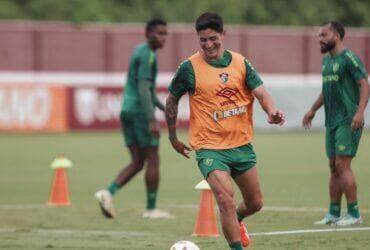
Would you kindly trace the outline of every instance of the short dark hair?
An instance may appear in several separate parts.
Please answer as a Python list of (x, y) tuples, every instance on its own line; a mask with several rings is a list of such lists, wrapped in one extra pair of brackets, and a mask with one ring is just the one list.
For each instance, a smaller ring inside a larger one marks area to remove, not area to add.
[(329, 24), (330, 28), (331, 29), (339, 34), (341, 40), (343, 40), (343, 39), (345, 35), (345, 31), (344, 27), (340, 22), (336, 21), (330, 21), (325, 24)]
[(205, 12), (196, 19), (195, 28), (197, 32), (204, 30), (209, 28), (219, 33), (222, 33), (223, 31), (223, 20), (221, 16), (219, 14), (210, 12)]
[(161, 18), (154, 18), (150, 20), (146, 23), (146, 27), (145, 31), (148, 32), (153, 31), (154, 28), (159, 25), (163, 25), (166, 26), (167, 24), (165, 20)]

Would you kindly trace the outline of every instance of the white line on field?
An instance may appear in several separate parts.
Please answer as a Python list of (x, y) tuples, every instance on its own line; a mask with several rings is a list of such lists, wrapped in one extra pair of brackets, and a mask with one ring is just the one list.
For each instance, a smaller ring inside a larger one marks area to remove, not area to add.
[(321, 229), (313, 229), (301, 230), (281, 231), (263, 232), (255, 233), (251, 233), (248, 235), (253, 236), (263, 236), (280, 235), (297, 234), (314, 233), (333, 232), (337, 232), (356, 231), (369, 231), (370, 229), (370, 227), (356, 227), (354, 228), (341, 228)]
[[(125, 237), (139, 237), (146, 236), (154, 234), (147, 233), (128, 231), (113, 231), (91, 230), (80, 230), (58, 229), (20, 229), (0, 228), (0, 233), (16, 233), (35, 234), (44, 235), (48, 236), (53, 235), (72, 237), (95, 237), (99, 236), (118, 237), (116, 238)], [(250, 236), (263, 236), (286, 235), (297, 234), (316, 233), (337, 232), (360, 231), (369, 231), (370, 227), (355, 227), (353, 228), (341, 228), (319, 229), (293, 230), (287, 231), (278, 231), (264, 232), (250, 233)]]
[[(261, 209), (264, 211), (281, 212), (324, 212), (328, 210), (324, 208), (314, 207), (290, 207), (282, 206), (284, 207), (276, 206), (265, 206)], [(192, 204), (185, 204), (181, 205), (169, 205), (164, 207), (173, 208), (185, 208), (194, 209), (198, 208), (198, 205)], [(361, 209), (360, 207), (360, 212), (363, 213), (370, 213), (370, 209)]]
[(129, 231), (113, 231), (91, 230), (80, 230), (58, 229), (24, 229), (4, 228), (0, 228), (0, 233), (22, 233), (29, 234), (52, 235), (65, 236), (72, 237), (70, 236), (79, 237), (93, 237), (100, 236), (119, 237), (117, 238), (123, 237), (127, 237), (138, 236), (138, 237), (150, 235), (148, 233)]
[[(324, 212), (328, 210), (324, 208), (314, 207), (296, 207), (276, 206), (265, 206), (261, 209), (264, 211), (275, 212)], [(0, 204), (0, 210), (19, 210), (38, 209), (42, 209), (53, 208), (53, 206), (49, 206), (45, 204)], [(192, 209), (197, 209), (199, 205), (193, 204), (183, 204), (181, 205), (170, 205), (164, 206), (162, 207), (169, 208)], [(370, 209), (361, 209), (360, 207), (360, 212), (363, 213), (370, 213)]]

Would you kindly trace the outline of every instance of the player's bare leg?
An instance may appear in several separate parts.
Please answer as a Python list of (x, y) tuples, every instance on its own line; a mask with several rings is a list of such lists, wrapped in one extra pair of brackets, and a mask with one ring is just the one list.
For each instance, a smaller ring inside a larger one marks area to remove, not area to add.
[(349, 156), (337, 156), (335, 162), (336, 171), (338, 172), (340, 179), (341, 186), (344, 193), (348, 202), (350, 203), (352, 202), (357, 201), (357, 185), (355, 179), (355, 177), (351, 168), (351, 162), (353, 158)]
[(145, 178), (146, 188), (149, 190), (157, 190), (159, 185), (160, 178), (159, 163), (159, 159), (158, 146), (154, 146), (156, 147), (150, 147), (146, 148), (146, 152), (147, 166), (145, 173)]
[(354, 174), (351, 168), (351, 162), (353, 158), (352, 156), (337, 156), (335, 162), (335, 166), (340, 178), (341, 187), (344, 193), (347, 200), (347, 214), (336, 223), (336, 225), (343, 226), (351, 225), (355, 224), (359, 224), (362, 222), (358, 207), (357, 200), (357, 187)]
[(240, 175), (235, 178), (235, 181), (239, 188), (243, 197), (243, 202), (239, 204), (237, 210), (238, 214), (243, 215), (241, 216), (245, 217), (249, 216), (259, 211), (263, 206), (263, 198), (259, 182), (258, 171), (256, 167), (254, 167)]
[(174, 217), (167, 212), (156, 208), (157, 191), (159, 186), (160, 177), (159, 156), (159, 150), (158, 146), (149, 147), (145, 148), (145, 152), (147, 164), (145, 174), (145, 180), (147, 191), (147, 209), (142, 216), (145, 218), (153, 218), (151, 219), (160, 218), (170, 218)]
[(251, 215), (257, 212), (262, 208), (263, 204), (263, 200), (259, 182), (258, 171), (256, 167), (253, 168), (236, 177), (235, 180), (242, 194), (243, 198), (243, 202), (240, 203), (237, 209), (237, 214), (240, 225), (240, 229), (241, 239), (242, 245), (246, 247), (250, 244), (251, 240), (249, 236), (245, 225), (242, 220), (246, 217)]
[(138, 173), (142, 170), (144, 165), (145, 159), (145, 153), (144, 149), (141, 148), (135, 145), (136, 146), (130, 146), (128, 147), (130, 152), (131, 159), (131, 163), (122, 169), (119, 173), (114, 182), (115, 183), (120, 187), (124, 186), (127, 182), (128, 182)]
[(343, 194), (343, 189), (342, 191), (340, 176), (338, 171), (336, 168), (335, 157), (331, 157), (329, 160), (330, 173), (329, 188), (330, 199), (331, 203), (341, 203), (342, 196)]
[(234, 194), (232, 185), (231, 178), (228, 172), (219, 170), (213, 170), (208, 176), (207, 180), (213, 192), (217, 202), (220, 214), (220, 218), (224, 235), (226, 239), (229, 243), (240, 242), (240, 237), (239, 224), (237, 220), (236, 213), (236, 207), (234, 201)]
[(99, 202), (100, 207), (103, 214), (106, 218), (111, 218), (115, 217), (115, 211), (113, 203), (113, 196), (116, 191), (123, 186), (133, 178), (136, 174), (142, 170), (144, 165), (145, 157), (144, 151), (137, 146), (130, 146), (129, 149), (131, 157), (131, 163), (122, 169), (119, 173), (115, 180), (108, 189), (99, 190), (95, 194), (96, 198)]
[(336, 167), (336, 158), (334, 157), (330, 157), (329, 160), (330, 173), (329, 184), (329, 191), (330, 199), (329, 212), (320, 220), (315, 222), (314, 224), (319, 225), (323, 225), (336, 223), (340, 218), (341, 210), (341, 200), (343, 195), (343, 191), (341, 183), (341, 178), (338, 170)]

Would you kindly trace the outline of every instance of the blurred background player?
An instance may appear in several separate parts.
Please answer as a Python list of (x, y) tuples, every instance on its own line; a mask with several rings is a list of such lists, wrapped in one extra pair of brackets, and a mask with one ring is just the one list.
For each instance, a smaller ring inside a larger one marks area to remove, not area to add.
[(156, 209), (156, 202), (160, 176), (159, 169), (159, 156), (158, 152), (159, 132), (160, 127), (155, 118), (155, 108), (157, 107), (164, 112), (164, 106), (158, 99), (156, 93), (157, 60), (155, 52), (163, 47), (165, 43), (167, 32), (167, 25), (165, 21), (161, 19), (153, 19), (146, 23), (146, 43), (137, 46), (131, 57), (127, 83), (126, 82), (121, 115), (122, 132), (131, 157), (131, 163), (122, 169), (114, 181), (110, 184), (108, 188), (98, 191), (95, 195), (99, 202), (103, 214), (108, 218), (113, 218), (115, 214), (113, 203), (113, 195), (143, 169), (145, 163), (146, 164), (145, 179), (147, 194), (147, 201), (146, 210), (143, 215), (144, 218), (167, 218), (171, 215), (162, 210)]
[[(326, 137), (326, 152), (329, 159), (329, 164), (331, 173), (330, 177), (329, 186), (330, 202), (329, 211), (322, 220), (315, 222), (315, 224), (334, 224), (342, 226), (362, 223), (358, 206), (357, 195), (357, 188), (354, 174), (351, 168), (351, 162), (357, 151), (361, 136), (364, 123), (364, 113), (369, 97), (369, 84), (367, 78), (368, 77), (363, 63), (355, 53), (344, 47), (343, 40), (345, 33), (344, 27), (338, 22), (331, 21), (320, 28), (318, 35), (322, 54), (329, 53), (323, 57), (322, 64), (322, 81), (323, 85), (321, 93), (311, 108), (305, 115), (303, 119), (302, 125), (307, 129), (311, 128), (311, 123), (317, 110), (324, 104), (325, 115)], [(341, 218), (341, 201), (343, 192), (347, 200), (347, 214)]]
[[(222, 17), (215, 13), (203, 13), (196, 21), (195, 25), (201, 50), (182, 63), (178, 69), (169, 88), (170, 93), (166, 102), (166, 117), (169, 129), (169, 139), (174, 149), (181, 154), (188, 158), (190, 148), (176, 138), (176, 123), (178, 111), (178, 102), (182, 95), (189, 92), (190, 111), (190, 146), (195, 150), (199, 169), (211, 187), (218, 205), (224, 235), (231, 249), (241, 249), (249, 244), (250, 240), (242, 221), (245, 217), (253, 214), (262, 208), (262, 194), (260, 188), (257, 168), (255, 168), (256, 158), (251, 142), (253, 137), (253, 123), (252, 118), (254, 97), (256, 97), (267, 114), (269, 123), (282, 125), (284, 121), (284, 114), (276, 109), (272, 99), (265, 89), (259, 76), (249, 61), (240, 54), (224, 49), (223, 40), (225, 34)], [(243, 201), (237, 208), (235, 204), (231, 178), (235, 181), (243, 195)]]

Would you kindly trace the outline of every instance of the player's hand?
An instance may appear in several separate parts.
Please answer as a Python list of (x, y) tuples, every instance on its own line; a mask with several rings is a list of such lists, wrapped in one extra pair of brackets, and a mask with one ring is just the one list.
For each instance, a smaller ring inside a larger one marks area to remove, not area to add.
[(351, 127), (353, 131), (359, 129), (363, 127), (364, 123), (364, 117), (363, 113), (359, 112), (357, 112), (354, 116), (352, 120)]
[(184, 156), (184, 157), (189, 158), (189, 154), (191, 150), (191, 149), (182, 142), (177, 139), (170, 139), (172, 146), (176, 151)]
[(273, 124), (277, 124), (281, 126), (282, 125), (285, 123), (285, 116), (284, 112), (280, 110), (276, 110), (276, 111), (268, 115), (268, 123)]
[(315, 112), (311, 110), (309, 110), (304, 116), (302, 122), (302, 126), (306, 129), (310, 129), (312, 126), (312, 121), (315, 115)]
[(154, 120), (152, 120), (149, 124), (149, 128), (151, 133), (154, 137), (159, 138), (160, 136), (160, 125), (158, 121)]

